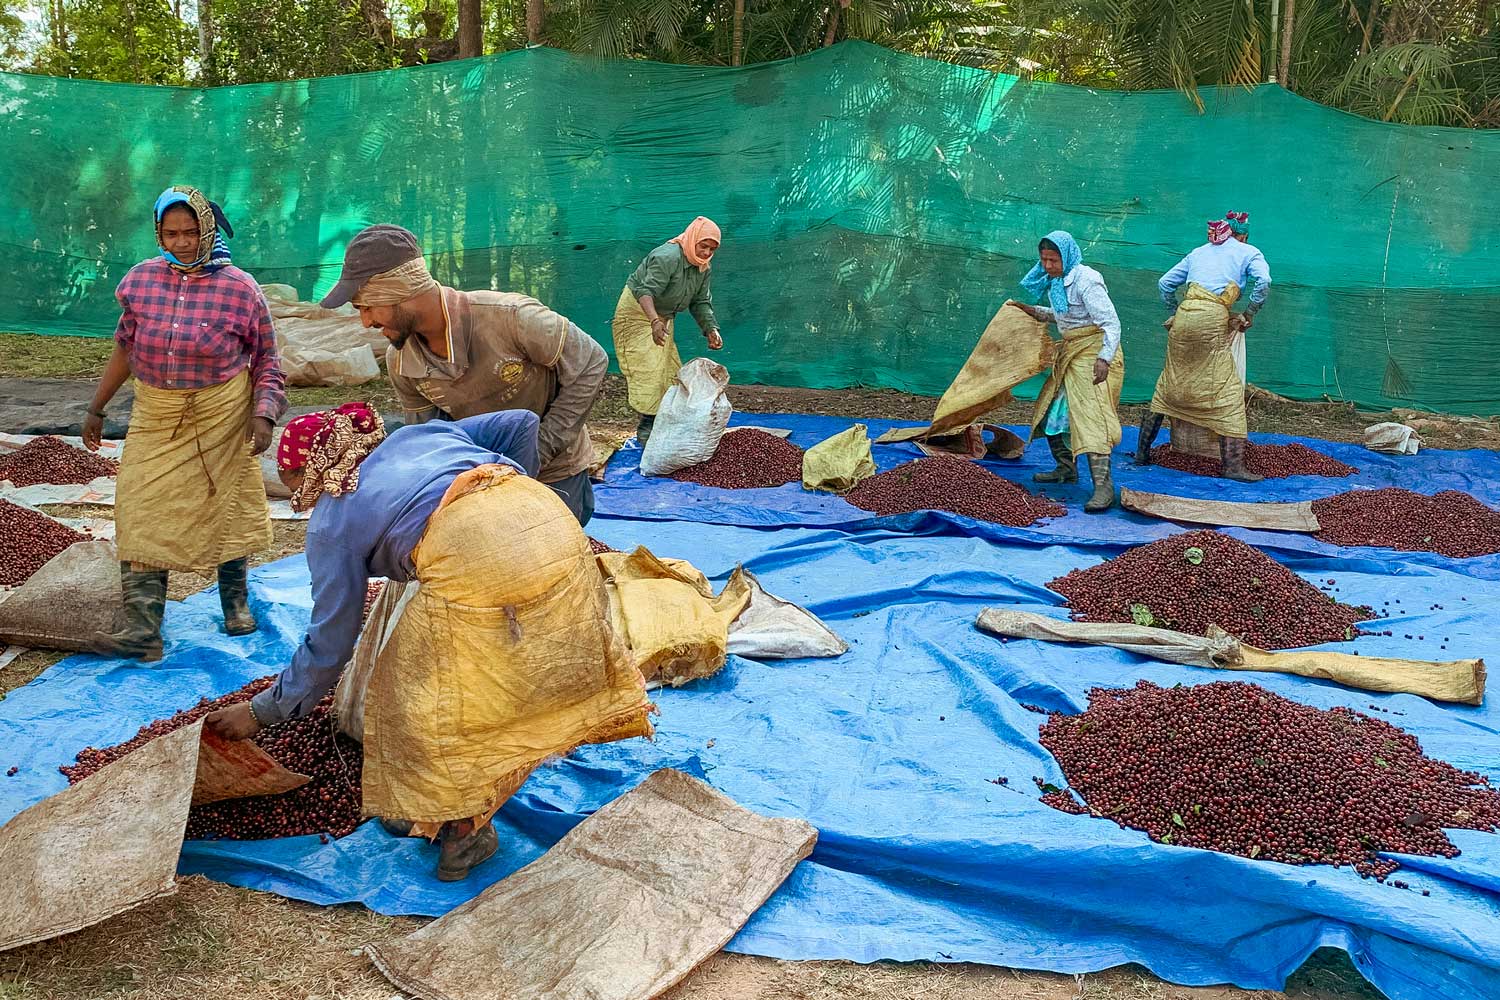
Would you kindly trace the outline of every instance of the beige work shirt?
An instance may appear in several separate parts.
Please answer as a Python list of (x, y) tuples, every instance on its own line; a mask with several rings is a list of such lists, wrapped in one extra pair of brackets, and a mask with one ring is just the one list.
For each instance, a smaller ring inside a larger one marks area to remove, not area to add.
[(527, 295), (489, 291), (465, 292), (443, 288), (444, 302), (448, 316), (447, 359), (433, 354), (419, 336), (412, 336), (400, 350), (387, 347), (387, 370), (408, 422), (421, 423), (443, 412), (455, 419), (507, 409), (528, 409), (542, 417), (539, 433), (540, 482), (555, 483), (589, 468), (595, 456), (585, 419), (602, 385), (608, 359), (601, 346), (564, 317)]

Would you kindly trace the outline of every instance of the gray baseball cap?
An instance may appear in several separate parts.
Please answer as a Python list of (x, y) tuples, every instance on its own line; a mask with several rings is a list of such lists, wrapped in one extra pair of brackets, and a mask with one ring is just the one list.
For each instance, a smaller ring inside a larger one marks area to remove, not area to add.
[(323, 308), (337, 308), (349, 302), (369, 279), (423, 255), (415, 235), (405, 228), (390, 224), (377, 224), (360, 231), (347, 245), (341, 274), (337, 283), (321, 301)]

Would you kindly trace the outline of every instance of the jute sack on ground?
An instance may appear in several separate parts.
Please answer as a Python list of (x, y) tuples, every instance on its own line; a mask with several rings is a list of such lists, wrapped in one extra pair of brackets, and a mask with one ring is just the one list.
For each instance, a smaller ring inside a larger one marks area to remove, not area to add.
[(1123, 508), (1140, 514), (1178, 522), (1304, 533), (1318, 532), (1320, 526), (1311, 502), (1283, 503), (1243, 503), (1206, 500), (1122, 489), (1119, 501)]
[(582, 745), (651, 734), (644, 684), (622, 640), (611, 627), (604, 585), (581, 527), (551, 489), (507, 466), (482, 466), (455, 479), (412, 555), (419, 584), (378, 656), (364, 695), (363, 813), (429, 823), (492, 814), (538, 764)]
[(102, 539), (71, 544), (0, 602), (0, 644), (77, 651), (89, 650), (94, 634), (117, 629), (123, 611), (119, 563), (114, 544)]
[(0, 856), (6, 860), (5, 878), (0, 880), (0, 951), (70, 933), (175, 891), (175, 873), (191, 804), (252, 795), (273, 794), (297, 788), (308, 779), (285, 771), (254, 744), (203, 740), (201, 721), (154, 740), (83, 781), (24, 810), (0, 827)]
[(675, 770), (661, 770), (578, 825), (543, 857), (403, 940), (366, 946), (366, 954), (399, 990), (424, 1000), (456, 1000), (467, 997), (504, 997), (509, 1000), (648, 1000), (668, 990), (729, 941), (813, 848), (818, 832), (802, 820), (767, 818), (746, 810), (702, 782)]
[(1009, 402), (1014, 387), (1045, 370), (1052, 364), (1054, 345), (1047, 333), (1047, 327), (1007, 301), (990, 321), (963, 367), (940, 399), (930, 424), (926, 427), (893, 429), (877, 439), (877, 443), (890, 443), (939, 436), (959, 430), (987, 412)]
[(631, 553), (601, 553), (596, 558), (609, 598), (611, 619), (617, 632), (624, 638), (644, 679), (676, 686), (714, 674), (725, 664), (730, 625), (750, 603), (750, 589), (743, 577), (733, 579), (717, 597), (703, 574), (686, 561), (659, 558), (642, 546)]
[(1413, 428), (1401, 423), (1391, 422), (1383, 422), (1366, 427), (1363, 434), (1362, 443), (1364, 447), (1372, 451), (1409, 456), (1417, 454), (1423, 441)]
[(354, 308), (325, 309), (315, 303), (300, 301), (292, 286), (274, 284), (262, 286), (273, 320), (282, 367), (291, 386), (357, 386), (380, 376), (377, 359), (384, 356), (386, 342), (378, 331), (367, 331)]
[(683, 366), (661, 400), (649, 438), (641, 456), (640, 469), (644, 476), (662, 476), (706, 461), (713, 456), (733, 411), (726, 391), (730, 375), (725, 367), (705, 358), (697, 358)]
[(1438, 701), (1478, 705), (1483, 699), (1487, 671), (1482, 658), (1439, 662), (1362, 656), (1318, 650), (1266, 651), (1241, 642), (1214, 625), (1208, 628), (1209, 636), (1201, 637), (1154, 627), (1120, 623), (1073, 622), (1031, 613), (992, 608), (981, 611), (976, 624), (980, 629), (999, 636), (1047, 641), (1106, 645), (1167, 662), (1217, 669), (1277, 672), (1330, 681), (1349, 687), (1385, 693), (1410, 693)]
[(803, 460), (802, 482), (805, 489), (841, 493), (849, 492), (860, 482), (876, 473), (867, 426), (857, 422), (849, 428), (815, 445), (804, 453)]
[(808, 657), (837, 657), (848, 651), (848, 644), (808, 610), (765, 591), (756, 577), (742, 568), (737, 568), (725, 590), (727, 594), (743, 583), (749, 590), (749, 603), (730, 626), (726, 652), (752, 659), (792, 659)]

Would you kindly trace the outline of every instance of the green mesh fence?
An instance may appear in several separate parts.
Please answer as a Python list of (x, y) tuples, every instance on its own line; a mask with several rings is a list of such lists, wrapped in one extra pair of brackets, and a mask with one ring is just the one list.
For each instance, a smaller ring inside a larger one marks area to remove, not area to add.
[(236, 227), (235, 260), (264, 283), (284, 282), (313, 297), (333, 284), (346, 239), (370, 222), (399, 222), (420, 234), (439, 280), (459, 287), (525, 290), (570, 316), (608, 346), (610, 310), (640, 255), (705, 213), (726, 231), (713, 282), (727, 346), (721, 357), (738, 380), (818, 387), (873, 385), (936, 394), (947, 385), (987, 320), (1034, 258), (1036, 238), (1057, 227), (1071, 231), (1107, 279), (1124, 321), (1128, 400), (1148, 399), (1165, 345), (1155, 279), (1202, 239), (1205, 219), (1245, 209), (1276, 278), (1271, 300), (1249, 335), (1251, 380), (1283, 395), (1393, 405), (1382, 389), (1392, 356), (1411, 387), (1407, 403), (1463, 413), (1493, 413), (1500, 398), (1500, 215), (1492, 207), (1500, 165), (1500, 133), (1390, 126), (1323, 109), (1275, 87), (1208, 93), (1200, 115), (1177, 93), (1107, 93), (1032, 83), (847, 43), (801, 59), (734, 70), (594, 60), (543, 49), (403, 71), (201, 91), (0, 75), (0, 194), (0, 330), (107, 335), (117, 315), (111, 292), (129, 266), (155, 252), (149, 205), (168, 183), (192, 183), (222, 202)]

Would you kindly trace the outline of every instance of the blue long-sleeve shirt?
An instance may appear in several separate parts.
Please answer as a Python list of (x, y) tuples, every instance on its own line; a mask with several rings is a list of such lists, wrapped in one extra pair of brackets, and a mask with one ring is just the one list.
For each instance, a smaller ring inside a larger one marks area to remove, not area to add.
[(474, 416), (454, 422), (438, 421), (397, 429), (360, 464), (357, 490), (337, 497), (324, 495), (318, 500), (309, 519), (306, 543), (314, 606), (306, 636), (275, 684), (252, 699), (254, 713), (263, 726), (305, 714), (329, 693), (352, 654), (360, 632), (368, 577), (383, 577), (403, 583), (415, 575), (412, 554), (447, 489), (458, 475), (484, 464), (505, 462), (534, 477), (538, 470), (538, 417), (528, 410), (508, 410)]
[(1262, 253), (1253, 245), (1231, 238), (1221, 245), (1205, 244), (1195, 249), (1159, 279), (1159, 289), (1163, 303), (1175, 313), (1177, 289), (1193, 281), (1216, 295), (1223, 293), (1230, 283), (1235, 283), (1243, 292), (1254, 280), (1249, 302), (1244, 311), (1253, 315), (1265, 302), (1271, 282), (1269, 267)]

